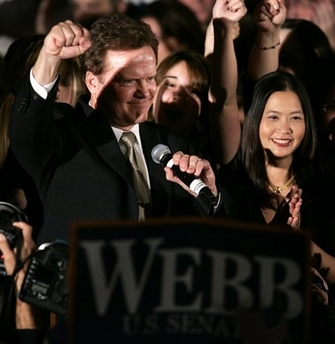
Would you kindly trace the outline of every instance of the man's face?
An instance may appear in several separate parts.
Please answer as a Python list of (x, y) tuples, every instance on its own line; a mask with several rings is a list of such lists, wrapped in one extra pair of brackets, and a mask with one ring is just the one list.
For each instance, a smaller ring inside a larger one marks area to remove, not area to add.
[(155, 80), (156, 68), (156, 58), (154, 52), (150, 46), (146, 46), (132, 51), (122, 52), (109, 51), (106, 56), (105, 61), (105, 69), (102, 75), (98, 76), (88, 73), (86, 78), (86, 82), (91, 94), (91, 106), (106, 116), (111, 124), (124, 130), (128, 130), (134, 125), (146, 121), (148, 116), (148, 112), (152, 104), (153, 98), (156, 92), (156, 84)]

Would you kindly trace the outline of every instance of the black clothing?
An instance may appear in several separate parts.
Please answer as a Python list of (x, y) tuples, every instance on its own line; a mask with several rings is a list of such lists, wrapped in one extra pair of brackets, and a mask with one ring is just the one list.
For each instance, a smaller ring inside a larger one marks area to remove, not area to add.
[[(312, 178), (309, 182), (299, 186), (302, 190), (302, 196), (303, 202), (301, 208), (301, 229), (310, 231), (313, 241), (324, 250), (330, 254), (335, 256), (335, 233), (332, 226), (334, 215), (334, 211), (330, 211), (329, 206), (333, 206), (333, 202), (327, 200), (327, 188), (329, 191), (329, 179), (319, 171)], [(236, 212), (232, 217), (238, 220), (265, 224), (266, 222), (262, 213), (260, 203), (257, 199), (257, 191), (247, 172), (237, 156), (230, 164), (221, 168), (218, 175), (218, 181), (225, 189), (231, 197), (236, 207)], [(289, 209), (287, 204), (283, 204), (278, 210), (274, 218), (269, 224), (286, 226), (289, 215)]]
[(27, 206), (22, 209), (28, 217), (29, 223), (33, 228), (33, 239), (36, 240), (38, 233), (43, 221), (43, 208), (41, 200), (39, 196), (37, 188), (33, 180), (18, 162), (11, 149), (9, 148), (5, 164), (0, 171), (0, 201), (11, 203), (19, 208), (21, 208), (17, 201), (17, 190), (21, 189), (22, 190), (27, 201)]
[[(10, 131), (11, 147), (21, 164), (32, 177), (37, 185), (44, 208), (44, 222), (38, 238), (38, 243), (60, 239), (69, 240), (70, 224), (76, 220), (101, 220), (138, 219), (138, 206), (136, 194), (132, 185), (131, 168), (121, 151), (113, 131), (107, 119), (89, 106), (83, 97), (74, 110), (70, 105), (54, 102), (57, 86), (54, 86), (46, 100), (38, 96), (31, 87), (28, 75), (16, 97), (11, 116)], [(153, 123), (146, 122), (139, 125), (142, 146), (150, 178), (153, 217), (183, 216), (196, 214), (192, 197), (178, 185), (167, 181), (163, 167), (152, 161), (151, 154), (152, 148), (159, 143), (166, 144), (173, 153), (180, 150), (184, 152), (192, 153), (192, 147), (174, 131)]]

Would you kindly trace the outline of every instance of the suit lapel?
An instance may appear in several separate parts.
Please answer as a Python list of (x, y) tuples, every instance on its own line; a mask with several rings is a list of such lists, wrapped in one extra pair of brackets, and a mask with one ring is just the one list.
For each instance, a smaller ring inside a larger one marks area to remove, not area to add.
[[(88, 149), (88, 151), (95, 151), (98, 157), (104, 161), (109, 167), (116, 171), (119, 175), (130, 183), (131, 183), (131, 173), (128, 164), (121, 151), (113, 131), (110, 125), (106, 119), (93, 110), (87, 118), (86, 116), (79, 121), (78, 128), (85, 143), (84, 144)], [(87, 109), (82, 109), (86, 115), (87, 115)]]
[[(84, 102), (82, 102), (76, 107), (81, 114), (78, 127), (85, 142), (84, 145), (88, 147), (88, 151), (92, 151), (97, 153), (95, 158), (102, 160), (111, 168), (117, 172), (120, 176), (132, 184), (131, 170), (129, 165), (122, 153), (113, 131), (109, 123), (106, 118), (95, 111)], [(143, 151), (149, 173), (151, 189), (155, 191), (162, 192), (170, 198), (171, 196), (172, 183), (166, 180), (165, 176), (165, 172), (162, 166), (154, 162), (151, 157), (151, 151), (154, 146), (165, 141), (161, 139), (159, 127), (150, 123), (143, 123), (139, 126)]]
[(167, 181), (165, 176), (165, 172), (163, 166), (156, 163), (152, 160), (151, 156), (151, 152), (155, 145), (162, 143), (160, 139), (160, 133), (158, 127), (149, 125), (149, 123), (141, 123), (140, 126), (140, 132), (142, 143), (143, 152), (145, 157), (150, 177), (150, 180), (152, 189), (159, 189), (163, 188), (167, 194), (171, 195), (171, 182)]

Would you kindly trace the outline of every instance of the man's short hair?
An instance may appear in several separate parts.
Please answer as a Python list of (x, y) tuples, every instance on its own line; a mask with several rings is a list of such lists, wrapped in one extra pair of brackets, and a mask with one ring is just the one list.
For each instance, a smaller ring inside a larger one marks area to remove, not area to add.
[(120, 51), (126, 51), (139, 49), (145, 46), (151, 46), (157, 59), (158, 47), (158, 41), (150, 26), (141, 21), (122, 14), (114, 14), (110, 16), (99, 18), (92, 26), (90, 32), (90, 39), (92, 43), (91, 47), (83, 56), (83, 65), (85, 69), (85, 72), (89, 70), (96, 75), (103, 73), (104, 69), (105, 56), (109, 50)]

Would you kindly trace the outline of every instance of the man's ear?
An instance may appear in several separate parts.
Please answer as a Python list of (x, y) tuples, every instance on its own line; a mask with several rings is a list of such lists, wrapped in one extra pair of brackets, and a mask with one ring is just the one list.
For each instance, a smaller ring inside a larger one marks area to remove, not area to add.
[(91, 72), (87, 70), (85, 78), (85, 83), (88, 89), (91, 94), (96, 94), (97, 90), (98, 77)]

